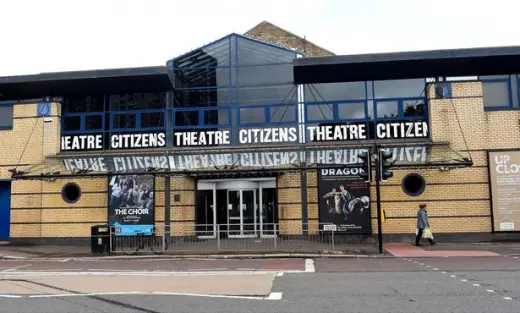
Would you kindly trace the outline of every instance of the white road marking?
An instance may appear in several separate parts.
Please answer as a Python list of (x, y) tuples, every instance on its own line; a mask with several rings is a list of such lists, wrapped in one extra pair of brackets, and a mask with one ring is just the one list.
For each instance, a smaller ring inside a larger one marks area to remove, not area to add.
[(281, 300), (282, 298), (282, 292), (271, 292), (267, 298), (264, 299), (268, 300)]
[(0, 298), (22, 298), (22, 296), (18, 295), (0, 295)]
[(450, 277), (455, 278), (457, 276), (455, 275), (450, 275)]
[(18, 269), (28, 267), (32, 265), (33, 264), (25, 264), (27, 265), (22, 265), (7, 269), (1, 271), (4, 272), (10, 272), (18, 270)]
[(444, 271), (441, 272), (444, 274), (446, 274), (446, 272)]
[(467, 282), (467, 280), (465, 279), (461, 279), (462, 282)]
[(315, 267), (314, 260), (312, 259), (306, 259), (305, 262), (305, 272), (315, 272)]
[(482, 285), (478, 284), (471, 284), (476, 287), (480, 287)]
[(506, 300), (512, 300), (512, 298), (510, 297), (502, 297)]
[(514, 259), (517, 259), (519, 257), (514, 257)]
[(440, 269), (436, 268), (433, 268), (434, 271), (438, 271)]
[(486, 290), (487, 292), (492, 293), (495, 291), (493, 290)]
[(278, 277), (280, 277), (284, 275), (284, 272), (280, 272), (275, 275)]
[(428, 265), (426, 267), (430, 268), (432, 266)]
[(60, 261), (58, 261), (62, 263), (67, 262), (71, 260), (69, 257), (68, 259), (64, 259)]
[(423, 263), (419, 263), (419, 265), (423, 266), (425, 264)]

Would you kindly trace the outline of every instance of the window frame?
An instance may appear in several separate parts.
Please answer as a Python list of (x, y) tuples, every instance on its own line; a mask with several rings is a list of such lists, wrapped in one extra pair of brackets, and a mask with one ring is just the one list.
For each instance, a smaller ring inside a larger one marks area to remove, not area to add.
[(12, 114), (10, 127), (9, 125), (3, 126), (5, 125), (0, 125), (0, 130), (12, 130), (14, 127), (14, 121), (15, 117), (14, 110), (15, 109), (14, 106), (15, 104), (11, 102), (0, 102), (0, 107), (10, 107)]
[[(374, 99), (373, 102), (373, 109), (374, 115), (373, 119), (376, 121), (412, 120), (418, 120), (429, 119), (428, 108), (428, 104), (427, 97), (425, 96), (423, 97), (414, 97), (396, 98)], [(389, 118), (382, 117), (378, 117), (377, 110), (377, 102), (398, 102), (398, 115), (395, 117)], [(404, 113), (405, 108), (404, 107), (404, 102), (409, 101), (420, 101), (422, 100), (424, 104), (424, 116), (405, 116)]]
[[(219, 128), (228, 128), (232, 127), (232, 111), (230, 106), (217, 106), (213, 107), (190, 107), (172, 108), (170, 113), (172, 120), (172, 124), (171, 128), (175, 130), (176, 129), (184, 129), (182, 130), (191, 129), (196, 129)], [(221, 124), (213, 125), (204, 123), (204, 113), (207, 111), (214, 111), (217, 110), (228, 110), (228, 124)], [(198, 119), (199, 121), (197, 125), (192, 124), (185, 126), (176, 126), (176, 112), (198, 112)]]
[[(236, 114), (237, 128), (244, 127), (264, 126), (277, 125), (281, 125), (298, 124), (298, 104), (271, 104), (269, 105), (240, 105), (236, 107)], [(263, 122), (245, 123), (241, 122), (241, 114), (240, 109), (254, 109), (257, 108), (264, 108), (264, 118)], [(290, 121), (285, 121), (275, 122), (271, 121), (272, 117), (272, 109), (277, 108), (283, 108), (288, 106), (295, 107), (295, 112), (294, 119)]]
[[(358, 100), (330, 101), (318, 102), (305, 102), (305, 110), (304, 119), (306, 124), (344, 122), (348, 123), (367, 122), (368, 120), (368, 99), (360, 99)], [(343, 119), (339, 117), (339, 106), (343, 104), (348, 104), (351, 103), (364, 103), (364, 110), (365, 118), (343, 118)], [(309, 119), (308, 107), (315, 106), (319, 105), (323, 105), (332, 106), (332, 119)]]
[[(516, 77), (512, 78), (513, 75), (508, 75), (510, 77), (506, 79), (505, 78), (489, 79), (481, 79), (479, 76), (479, 80), (482, 85), (482, 95), (483, 105), (484, 111), (496, 111), (511, 110), (520, 109), (520, 108), (513, 108), (513, 97), (512, 92), (511, 79), (517, 79), (517, 85), (519, 81), (518, 75), (514, 75)], [(509, 103), (505, 106), (498, 106), (486, 107), (486, 103), (484, 101), (484, 83), (506, 83), (507, 88), (508, 92), (507, 98)], [(520, 88), (516, 88), (519, 89), (516, 91), (520, 97), (520, 89)]]

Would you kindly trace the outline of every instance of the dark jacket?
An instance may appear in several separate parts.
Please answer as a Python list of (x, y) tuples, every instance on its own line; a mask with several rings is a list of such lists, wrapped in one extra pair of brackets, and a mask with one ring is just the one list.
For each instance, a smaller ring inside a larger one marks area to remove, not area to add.
[(417, 215), (417, 228), (420, 229), (424, 229), (427, 227), (429, 227), (429, 224), (427, 212), (424, 208), (420, 208)]

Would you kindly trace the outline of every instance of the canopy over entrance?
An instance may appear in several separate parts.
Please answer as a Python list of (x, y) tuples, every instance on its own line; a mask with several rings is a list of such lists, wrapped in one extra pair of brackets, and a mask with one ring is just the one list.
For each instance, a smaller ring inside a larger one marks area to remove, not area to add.
[[(110, 174), (140, 174), (144, 173), (189, 175), (194, 176), (215, 176), (241, 173), (246, 174), (259, 174), (263, 172), (281, 172), (336, 167), (359, 167), (362, 161), (357, 157), (361, 152), (366, 151), (366, 147), (322, 147), (318, 148), (300, 148), (269, 150), (236, 150), (223, 152), (219, 151), (173, 153), (137, 154), (73, 156), (59, 156), (47, 158), (43, 163), (11, 170), (13, 179), (40, 179), (66, 177), (91, 176), (104, 176)], [(452, 149), (446, 144), (428, 144), (385, 147), (393, 151), (394, 161), (394, 167), (411, 167), (415, 168), (442, 167), (465, 167), (473, 165), (471, 159), (463, 154)]]

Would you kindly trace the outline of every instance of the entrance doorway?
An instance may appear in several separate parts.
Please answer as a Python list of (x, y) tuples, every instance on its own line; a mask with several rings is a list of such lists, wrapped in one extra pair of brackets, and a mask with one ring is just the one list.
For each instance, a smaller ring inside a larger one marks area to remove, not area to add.
[(275, 235), (275, 225), (278, 221), (276, 201), (276, 183), (275, 178), (258, 178), (254, 179), (239, 180), (235, 179), (229, 180), (200, 180), (197, 185), (196, 229), (199, 237), (206, 238), (216, 238), (218, 232), (221, 237), (234, 238), (261, 237), (271, 237)]

